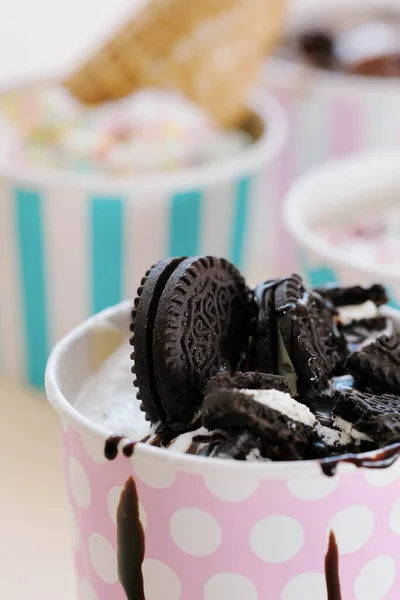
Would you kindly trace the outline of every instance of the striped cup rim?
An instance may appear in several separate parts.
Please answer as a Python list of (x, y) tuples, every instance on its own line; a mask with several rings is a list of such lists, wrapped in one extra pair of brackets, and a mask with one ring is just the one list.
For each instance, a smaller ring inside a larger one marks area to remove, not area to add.
[[(323, 164), (312, 169), (296, 181), (289, 190), (283, 204), (283, 216), (287, 227), (297, 243), (301, 246), (328, 260), (332, 265), (349, 267), (367, 274), (373, 279), (379, 281), (384, 278), (398, 284), (400, 280), (400, 273), (396, 273), (389, 267), (382, 265), (371, 266), (359, 263), (350, 255), (346, 255), (320, 236), (310, 224), (309, 219), (310, 213), (321, 200), (321, 195), (335, 188), (336, 184), (347, 191), (334, 196), (338, 206), (345, 204), (350, 199), (346, 194), (359, 188), (365, 194), (366, 202), (371, 202), (371, 193), (387, 192), (387, 190), (397, 190), (397, 195), (400, 195), (400, 152), (387, 152), (363, 152), (350, 155)], [(326, 216), (335, 217), (335, 205), (326, 206)]]

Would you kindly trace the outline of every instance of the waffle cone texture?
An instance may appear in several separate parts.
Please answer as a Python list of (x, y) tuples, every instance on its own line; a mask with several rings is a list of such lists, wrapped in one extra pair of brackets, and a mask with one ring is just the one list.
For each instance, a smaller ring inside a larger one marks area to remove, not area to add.
[(256, 78), (259, 64), (263, 56), (272, 52), (282, 33), (285, 13), (285, 0), (151, 0), (150, 4), (120, 30), (82, 66), (66, 79), (64, 84), (73, 96), (85, 104), (94, 105), (122, 98), (142, 88), (155, 87), (178, 90), (209, 112), (220, 125), (227, 126), (239, 122), (244, 115), (248, 93)]

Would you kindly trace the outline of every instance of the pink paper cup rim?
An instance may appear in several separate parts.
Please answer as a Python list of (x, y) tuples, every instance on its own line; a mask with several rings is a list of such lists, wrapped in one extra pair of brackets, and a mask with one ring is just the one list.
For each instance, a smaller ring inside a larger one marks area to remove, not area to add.
[[(124, 301), (95, 315), (73, 330), (56, 345), (51, 354), (46, 369), (45, 384), (48, 400), (63, 421), (82, 434), (103, 443), (112, 435), (118, 432), (112, 432), (82, 416), (70, 403), (63, 389), (64, 385), (61, 379), (71, 376), (65, 372), (65, 359), (76, 343), (84, 341), (88, 333), (98, 325), (108, 323), (114, 325), (122, 331), (122, 323), (128, 324), (132, 307), (132, 301)], [(315, 478), (326, 477), (322, 472), (320, 462), (316, 460), (304, 461), (291, 461), (278, 463), (252, 462), (248, 463), (231, 459), (208, 458), (170, 452), (144, 444), (139, 444), (135, 447), (134, 458), (143, 462), (154, 463), (172, 466), (179, 471), (202, 474), (219, 473), (224, 476), (229, 476), (241, 478), (254, 477), (265, 479), (284, 479), (300, 477), (306, 477)], [(338, 467), (338, 475), (354, 473), (355, 467), (349, 464), (340, 463)], [(400, 312), (393, 309), (388, 309), (390, 315), (394, 317), (400, 324)], [(371, 452), (358, 456), (372, 456)]]

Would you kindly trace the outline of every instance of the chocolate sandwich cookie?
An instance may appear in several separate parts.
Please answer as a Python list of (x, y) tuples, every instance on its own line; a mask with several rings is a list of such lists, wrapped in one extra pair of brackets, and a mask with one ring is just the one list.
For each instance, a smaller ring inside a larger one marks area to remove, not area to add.
[(267, 443), (271, 447), (277, 446), (280, 451), (280, 458), (294, 458), (297, 449), (306, 447), (310, 444), (314, 431), (315, 418), (309, 412), (309, 424), (303, 423), (304, 419), (294, 420), (282, 412), (270, 407), (266, 402), (255, 400), (250, 394), (246, 394), (239, 390), (229, 390), (225, 389), (213, 392), (205, 397), (202, 414), (203, 425), (210, 430), (222, 430), (232, 437), (248, 431), (251, 435), (259, 437), (263, 444)]
[(134, 310), (132, 323), (135, 366), (134, 370), (143, 408), (151, 420), (161, 420), (177, 431), (185, 429), (201, 406), (205, 387), (210, 378), (220, 371), (234, 372), (247, 353), (251, 320), (254, 315), (253, 295), (247, 287), (239, 271), (228, 261), (212, 257), (193, 257), (185, 259), (172, 259), (159, 264), (148, 272), (139, 291)]
[(365, 388), (369, 388), (377, 393), (392, 393), (397, 394), (400, 390), (400, 334), (394, 334), (390, 336), (381, 336), (374, 342), (367, 345), (358, 352), (355, 352), (348, 357), (345, 365), (347, 369), (361, 386)]
[(388, 297), (385, 288), (380, 284), (374, 284), (368, 287), (364, 287), (359, 285), (348, 287), (341, 287), (334, 284), (330, 284), (325, 286), (316, 288), (314, 291), (320, 295), (334, 306), (339, 307), (363, 304), (368, 301), (371, 301), (378, 307), (388, 303)]
[(161, 260), (149, 269), (141, 280), (141, 284), (137, 291), (137, 295), (134, 301), (134, 307), (132, 313), (131, 329), (133, 336), (130, 341), (134, 349), (131, 355), (134, 364), (131, 370), (135, 376), (134, 384), (138, 389), (137, 397), (141, 402), (141, 408), (151, 422), (165, 421), (166, 413), (155, 380), (155, 366), (152, 349), (155, 320), (161, 295), (170, 276), (180, 263), (184, 261), (186, 257)]
[(348, 392), (333, 391), (333, 399), (335, 403), (333, 410), (333, 414), (334, 418), (339, 418), (348, 423), (358, 432), (367, 436), (373, 441), (381, 447), (393, 443), (400, 441), (400, 398), (396, 396), (387, 394), (381, 395), (375, 395), (356, 391)]
[(291, 390), (290, 385), (286, 377), (273, 374), (269, 374), (258, 372), (239, 372), (232, 376), (227, 373), (219, 373), (208, 382), (205, 392), (206, 395), (222, 389), (237, 389), (262, 390), (275, 389), (282, 392), (290, 394)]
[(301, 395), (308, 394), (310, 390), (321, 391), (327, 387), (329, 379), (344, 362), (347, 354), (345, 339), (336, 326), (334, 319), (335, 312), (319, 294), (306, 289), (300, 276), (294, 275), (285, 280), (276, 287), (275, 294), (275, 309), (277, 314), (278, 330), (278, 372), (291, 377), (291, 386), (296, 388)]

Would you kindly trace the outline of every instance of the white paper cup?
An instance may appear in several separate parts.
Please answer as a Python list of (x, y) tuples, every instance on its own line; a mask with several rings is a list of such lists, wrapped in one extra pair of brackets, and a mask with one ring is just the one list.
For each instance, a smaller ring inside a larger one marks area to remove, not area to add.
[(365, 153), (340, 159), (316, 168), (298, 180), (290, 190), (284, 204), (285, 220), (295, 242), (299, 266), (309, 283), (316, 286), (335, 281), (345, 285), (351, 285), (355, 283), (366, 284), (381, 282), (387, 287), (393, 306), (400, 307), (400, 259), (397, 273), (384, 265), (359, 263), (357, 258), (332, 245), (318, 234), (318, 229), (332, 224), (337, 225), (342, 221), (378, 209), (387, 202), (397, 202), (400, 197), (400, 153)]
[[(262, 78), (265, 86), (278, 100), (286, 111), (289, 121), (290, 137), (281, 158), (280, 172), (282, 173), (281, 188), (286, 193), (293, 182), (306, 171), (317, 165), (346, 154), (364, 151), (383, 150), (400, 147), (400, 80), (377, 77), (362, 77), (324, 71), (295, 61), (274, 57), (265, 61)], [(289, 26), (290, 30), (311, 28), (316, 23), (327, 23), (335, 30), (335, 23), (358, 12), (384, 3), (377, 0), (372, 0), (366, 3), (359, 0), (340, 0), (309, 1), (293, 0)], [(293, 248), (281, 233), (281, 253), (288, 269), (293, 261)]]
[(204, 254), (221, 255), (235, 262), (249, 278), (256, 280), (275, 268), (275, 223), (278, 218), (278, 195), (276, 162), (286, 137), (286, 121), (278, 104), (267, 95), (261, 94), (254, 106), (252, 125), (262, 133), (258, 140), (235, 157), (210, 165), (169, 174), (139, 176), (123, 180), (105, 176), (93, 176), (0, 164), (0, 355), (0, 372), (22, 377), (35, 385), (42, 385), (45, 365), (49, 350), (62, 335), (90, 315), (125, 298), (133, 296), (143, 274), (151, 264), (166, 256)]
[[(339, 465), (338, 474), (332, 478), (325, 476), (317, 462), (250, 463), (177, 454), (143, 444), (137, 445), (131, 458), (120, 455), (110, 463), (104, 458), (104, 446), (110, 432), (81, 416), (73, 407), (80, 389), (99, 362), (98, 347), (114, 349), (118, 337), (123, 338), (129, 329), (131, 303), (127, 302), (105, 311), (81, 325), (59, 343), (50, 357), (46, 374), (47, 397), (60, 416), (63, 429), (66, 482), (71, 509), (75, 560), (80, 600), (127, 600), (118, 578), (117, 513), (123, 489), (134, 482), (139, 499), (124, 505), (124, 515), (133, 515), (136, 525), (127, 538), (136, 579), (143, 577), (145, 594), (129, 595), (128, 600), (297, 600), (328, 600), (324, 563), (330, 532), (334, 532), (339, 550), (338, 574), (345, 600), (396, 600), (400, 586), (398, 552), (400, 529), (400, 460), (386, 470), (358, 469), (348, 464)], [(136, 543), (139, 526), (136, 509), (144, 530), (145, 548), (143, 565), (137, 558), (140, 554)], [(398, 326), (400, 313), (393, 311)]]

